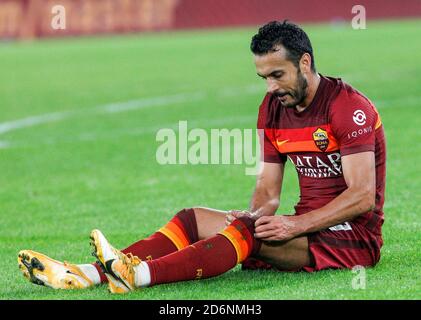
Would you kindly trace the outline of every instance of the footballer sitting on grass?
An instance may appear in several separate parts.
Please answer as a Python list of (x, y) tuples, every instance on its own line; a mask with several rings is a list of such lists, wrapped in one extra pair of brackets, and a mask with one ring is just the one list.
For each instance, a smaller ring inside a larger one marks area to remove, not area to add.
[[(114, 248), (99, 230), (91, 231), (91, 242), (97, 262), (93, 264), (77, 264), (63, 263), (31, 250), (22, 250), (18, 256), (19, 266), (24, 276), (34, 283), (56, 288), (84, 288), (107, 282), (112, 293), (122, 293), (157, 284), (206, 278), (221, 275), (242, 262), (244, 269), (271, 268), (281, 271), (315, 271), (331, 268), (338, 269), (359, 266), (373, 266), (379, 261), (382, 244), (383, 205), (384, 201), (386, 156), (384, 131), (380, 118), (373, 104), (362, 94), (339, 79), (324, 76), (316, 72), (312, 46), (306, 33), (297, 25), (287, 22), (271, 22), (260, 28), (251, 43), (257, 74), (267, 82), (267, 92), (260, 106), (257, 125), (264, 132), (261, 137), (263, 168), (257, 179), (249, 210), (227, 212), (206, 208), (190, 208), (179, 211), (167, 224), (147, 238), (139, 241), (120, 251)], [(275, 215), (279, 203), (285, 163), (288, 157), (295, 166), (299, 177), (301, 197), (293, 215)]]

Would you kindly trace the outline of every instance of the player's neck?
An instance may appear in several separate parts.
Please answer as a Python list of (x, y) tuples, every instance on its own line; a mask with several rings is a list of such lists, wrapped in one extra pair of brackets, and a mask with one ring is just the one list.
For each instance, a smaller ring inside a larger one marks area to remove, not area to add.
[(311, 74), (311, 75), (307, 80), (308, 87), (307, 88), (307, 96), (303, 102), (302, 104), (296, 106), (297, 111), (300, 112), (304, 111), (311, 103), (313, 100), (317, 91), (320, 81), (320, 77), (318, 73), (313, 73), (315, 74)]

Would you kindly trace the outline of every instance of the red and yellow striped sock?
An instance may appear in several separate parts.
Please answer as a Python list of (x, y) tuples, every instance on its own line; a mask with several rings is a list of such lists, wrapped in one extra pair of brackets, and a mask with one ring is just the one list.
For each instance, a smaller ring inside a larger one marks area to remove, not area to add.
[[(193, 223), (190, 222), (192, 218), (186, 216), (190, 214), (183, 211), (179, 213), (170, 221), (164, 226), (157, 231), (165, 235), (176, 247), (178, 251), (197, 241), (198, 240), (197, 231), (197, 226), (194, 218), (194, 227), (195, 228), (191, 228)], [(194, 217), (194, 211), (191, 214)], [(184, 224), (187, 222), (187, 225)], [(193, 231), (196, 230), (196, 233)]]
[(257, 253), (260, 248), (261, 243), (253, 238), (254, 230), (254, 220), (247, 218), (241, 218), (233, 221), (229, 226), (219, 233), (227, 238), (233, 246), (236, 252), (237, 258), (237, 264), (243, 261), (253, 253)]
[(215, 236), (197, 242), (184, 248), (177, 252), (151, 261), (147, 261), (151, 275), (151, 281), (150, 285), (173, 282), (207, 278), (219, 275), (231, 269), (252, 254), (257, 253), (260, 248), (261, 242), (253, 238), (254, 230), (254, 220), (246, 217), (243, 217), (235, 220), (232, 224)]
[(164, 226), (151, 236), (135, 243), (122, 251), (124, 254), (131, 253), (143, 260), (152, 260), (182, 249), (187, 246), (199, 240), (198, 237), (197, 225), (194, 210), (190, 208), (188, 209), (184, 209), (180, 211)]

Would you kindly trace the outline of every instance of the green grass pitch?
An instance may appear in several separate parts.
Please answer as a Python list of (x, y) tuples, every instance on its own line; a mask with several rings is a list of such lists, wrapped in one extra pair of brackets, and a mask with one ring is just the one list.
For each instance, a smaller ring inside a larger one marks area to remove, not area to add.
[[(115, 246), (122, 247), (150, 234), (165, 223), (181, 208), (201, 205), (228, 210), (247, 208), (256, 177), (244, 175), (244, 165), (158, 165), (154, 157), (158, 144), (154, 137), (158, 129), (177, 126), (179, 120), (188, 120), (191, 127), (212, 128), (255, 128), (257, 108), (265, 92), (265, 83), (256, 76), (248, 43), (256, 29), (240, 29), (72, 39), (46, 40), (30, 43), (0, 43), (0, 246), (1, 267), (0, 278), (0, 299), (421, 299), (420, 201), (420, 172), (421, 44), (419, 34), (420, 20), (407, 21), (369, 22), (366, 30), (354, 30), (348, 25), (305, 25), (314, 46), (316, 66), (322, 74), (341, 77), (363, 92), (376, 103), (385, 127), (388, 146), (387, 186), (385, 208), (384, 243), (381, 262), (366, 273), (366, 289), (354, 290), (351, 285), (354, 275), (350, 270), (320, 272), (315, 274), (241, 271), (239, 266), (218, 278), (157, 286), (121, 296), (112, 296), (103, 286), (81, 291), (56, 291), (27, 283), (17, 268), (17, 252), (22, 249), (34, 249), (57, 259), (78, 263), (92, 262), (88, 237), (91, 229), (99, 227)], [(279, 213), (291, 213), (298, 196), (296, 172), (288, 163)], [(38, 124), (13, 121), (36, 115), (45, 120), (45, 114), (53, 114), (57, 119)], [(196, 99), (173, 101), (167, 97), (180, 94), (184, 97), (197, 93)], [(105, 106), (111, 104), (127, 109), (112, 113), (105, 112)], [(152, 97), (155, 105), (139, 102), (123, 103)]]

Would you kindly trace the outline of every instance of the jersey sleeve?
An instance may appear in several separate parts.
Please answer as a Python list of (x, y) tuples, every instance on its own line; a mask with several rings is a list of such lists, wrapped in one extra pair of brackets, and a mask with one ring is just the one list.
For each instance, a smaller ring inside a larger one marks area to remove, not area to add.
[(264, 99), (260, 106), (258, 115), (257, 126), (259, 138), (260, 148), (260, 157), (261, 161), (272, 163), (286, 163), (286, 156), (281, 154), (275, 147), (270, 140), (267, 135), (266, 129), (266, 122), (267, 112), (269, 100), (269, 95), (267, 94)]
[(365, 97), (357, 93), (350, 93), (346, 92), (338, 97), (338, 98), (333, 104), (331, 109), (330, 120), (332, 131), (339, 144), (340, 152), (342, 156), (367, 151), (375, 151), (375, 131), (381, 124), (379, 116), (373, 104)]

